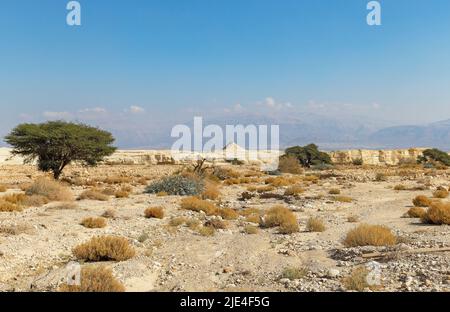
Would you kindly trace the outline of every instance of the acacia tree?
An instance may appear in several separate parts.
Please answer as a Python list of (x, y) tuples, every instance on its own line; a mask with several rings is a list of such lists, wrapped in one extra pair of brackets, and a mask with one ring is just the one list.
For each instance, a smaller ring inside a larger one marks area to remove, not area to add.
[(304, 147), (296, 146), (285, 149), (285, 153), (286, 157), (291, 156), (297, 158), (300, 163), (303, 167), (310, 167), (315, 165), (330, 164), (332, 163), (330, 156), (326, 153), (318, 150), (318, 146), (314, 144), (310, 144)]
[(110, 155), (117, 149), (111, 145), (115, 140), (111, 133), (87, 125), (60, 121), (51, 121), (46, 123), (36, 124), (21, 124), (15, 127), (8, 136), (5, 137), (5, 141), (13, 147), (12, 154), (23, 156), (27, 164), (36, 160), (38, 169), (45, 172), (52, 172), (55, 179), (59, 179), (64, 168), (72, 162), (78, 162), (86, 166), (94, 166), (105, 157)]

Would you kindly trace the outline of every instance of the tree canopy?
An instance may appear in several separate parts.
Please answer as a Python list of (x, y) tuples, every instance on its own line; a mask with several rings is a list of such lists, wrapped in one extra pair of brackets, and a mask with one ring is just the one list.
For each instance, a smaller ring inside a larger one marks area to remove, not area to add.
[(435, 149), (428, 149), (423, 152), (423, 155), (418, 157), (418, 162), (421, 163), (427, 163), (431, 161), (434, 161), (439, 162), (445, 165), (446, 166), (450, 166), (450, 155), (447, 153), (438, 149), (434, 148)]
[(303, 147), (298, 146), (290, 147), (285, 150), (285, 157), (292, 156), (296, 157), (302, 166), (305, 167), (317, 166), (327, 164), (331, 164), (332, 162), (330, 157), (327, 153), (319, 151), (317, 145), (313, 144), (308, 145)]
[(26, 162), (30, 163), (37, 159), (38, 169), (45, 172), (52, 172), (55, 179), (59, 179), (64, 168), (72, 162), (79, 162), (86, 166), (94, 166), (105, 157), (110, 155), (117, 149), (112, 145), (115, 140), (111, 133), (97, 128), (82, 124), (59, 121), (51, 121), (46, 123), (36, 124), (27, 123), (18, 125), (5, 137), (5, 141), (13, 147), (12, 154), (23, 156)]

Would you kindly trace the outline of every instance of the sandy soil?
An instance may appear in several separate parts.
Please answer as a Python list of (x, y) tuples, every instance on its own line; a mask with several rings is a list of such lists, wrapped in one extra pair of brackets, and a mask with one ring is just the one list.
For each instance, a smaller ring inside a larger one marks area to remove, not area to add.
[[(381, 269), (381, 286), (377, 289), (391, 291), (450, 291), (450, 252), (443, 252), (411, 254), (403, 251), (421, 248), (450, 247), (450, 226), (422, 225), (419, 219), (404, 218), (404, 215), (412, 205), (412, 198), (422, 194), (430, 196), (436, 187), (450, 185), (447, 171), (429, 172), (415, 169), (406, 174), (397, 168), (339, 168), (315, 173), (322, 176), (318, 183), (306, 187), (306, 192), (286, 202), (278, 199), (262, 199), (257, 196), (247, 201), (237, 200), (249, 184), (221, 186), (221, 205), (240, 210), (251, 207), (267, 209), (277, 204), (283, 204), (294, 212), (300, 224), (300, 232), (287, 235), (279, 235), (276, 228), (261, 229), (254, 235), (243, 233), (243, 227), (248, 223), (242, 218), (229, 222), (229, 228), (217, 231), (213, 237), (205, 237), (185, 226), (173, 227), (168, 224), (172, 217), (183, 216), (204, 220), (210, 218), (200, 213), (179, 209), (181, 196), (159, 196), (143, 193), (145, 185), (134, 185), (131, 197), (119, 199), (112, 196), (108, 201), (81, 200), (76, 202), (77, 208), (66, 209), (61, 203), (53, 202), (38, 208), (28, 208), (21, 212), (0, 212), (0, 227), (23, 227), (24, 231), (18, 234), (0, 233), (0, 291), (55, 291), (64, 279), (66, 263), (74, 260), (72, 248), (96, 235), (111, 234), (128, 238), (137, 251), (136, 256), (126, 261), (105, 263), (113, 268), (114, 274), (129, 291), (345, 291), (344, 279), (357, 267), (366, 264), (369, 260), (362, 258), (363, 254), (378, 251), (394, 251), (397, 256), (386, 259), (377, 259)], [(88, 179), (123, 174), (134, 177), (147, 177), (150, 182), (179, 170), (179, 166), (162, 165), (156, 166), (105, 166), (89, 169), (73, 167), (66, 172), (66, 176)], [(361, 247), (345, 248), (341, 242), (346, 233), (361, 223), (387, 225), (399, 238), (398, 245), (391, 247)], [(41, 174), (32, 167), (19, 165), (3, 165), (0, 169), (0, 183), (11, 185), (10, 189), (1, 195), (20, 192), (18, 184), (30, 182)], [(116, 217), (108, 220), (107, 228), (89, 229), (79, 224), (84, 217), (101, 216), (106, 209), (115, 209)], [(327, 230), (319, 233), (306, 232), (306, 222), (311, 216), (322, 218)], [(162, 206), (166, 210), (164, 219), (148, 219), (143, 216), (144, 209), (150, 206)], [(297, 279), (279, 278), (286, 267), (301, 267), (306, 269), (306, 275)], [(332, 188), (339, 188), (342, 194), (355, 199), (350, 203), (337, 202), (327, 191)], [(418, 191), (394, 191), (393, 185), (416, 186), (420, 183), (429, 189)], [(389, 173), (387, 181), (377, 182), (375, 176), (377, 170)], [(90, 186), (72, 186), (71, 190), (76, 196)], [(348, 216), (358, 216), (358, 222), (348, 222)], [(279, 187), (273, 192), (283, 194), (285, 187)], [(234, 166), (234, 170), (246, 170), (245, 166)]]

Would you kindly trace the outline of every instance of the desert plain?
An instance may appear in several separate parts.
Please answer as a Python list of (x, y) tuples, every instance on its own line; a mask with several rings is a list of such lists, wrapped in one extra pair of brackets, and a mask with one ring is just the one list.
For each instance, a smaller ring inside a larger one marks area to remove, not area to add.
[[(263, 172), (255, 164), (205, 163), (206, 170), (212, 178), (210, 193), (199, 199), (221, 213), (209, 213), (208, 209), (187, 209), (183, 202), (189, 196), (147, 193), (145, 188), (162, 178), (192, 170), (191, 164), (109, 162), (90, 169), (75, 165), (68, 167), (59, 183), (65, 190), (64, 200), (49, 199), (29, 201), (18, 209), (0, 212), (0, 291), (60, 291), (67, 282), (67, 264), (77, 263), (84, 267), (101, 266), (110, 269), (113, 276), (125, 291), (315, 291), (450, 291), (450, 225), (430, 224), (407, 213), (414, 207), (413, 200), (422, 194), (431, 201), (447, 202), (450, 170), (445, 168), (424, 168), (411, 162), (393, 165), (338, 164), (321, 170), (305, 169), (300, 172), (273, 175)], [(0, 199), (26, 193), (33, 183), (48, 177), (33, 166), (14, 162), (1, 162), (0, 167)], [(76, 247), (94, 238), (111, 236), (123, 238), (134, 253), (123, 259), (82, 259), (73, 251)], [(392, 236), (378, 244), (353, 244), (347, 235), (351, 230), (366, 225), (380, 226)], [(287, 209), (297, 225), (291, 230), (276, 224), (267, 224), (268, 214), (275, 207)], [(90, 226), (86, 218), (101, 218), (100, 226)], [(156, 213), (146, 213), (147, 208), (155, 208)], [(371, 273), (374, 283), (367, 282)]]

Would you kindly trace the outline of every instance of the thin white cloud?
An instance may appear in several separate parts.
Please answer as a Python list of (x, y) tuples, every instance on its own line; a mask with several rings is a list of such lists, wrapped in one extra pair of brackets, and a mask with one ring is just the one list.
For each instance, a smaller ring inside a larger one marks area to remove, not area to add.
[(71, 113), (67, 112), (57, 112), (47, 111), (43, 113), (43, 115), (44, 117), (50, 119), (68, 119), (72, 117)]
[(92, 108), (87, 108), (80, 110), (79, 109), (79, 113), (105, 113), (108, 111), (104, 108), (100, 107), (94, 107)]
[(145, 111), (146, 110), (142, 107), (133, 105), (129, 107), (130, 108), (126, 110), (131, 113), (136, 114), (144, 113)]

